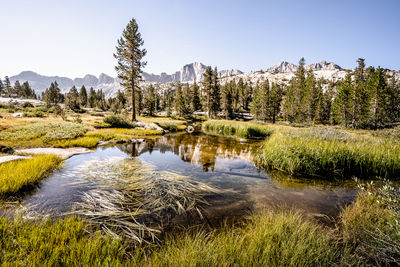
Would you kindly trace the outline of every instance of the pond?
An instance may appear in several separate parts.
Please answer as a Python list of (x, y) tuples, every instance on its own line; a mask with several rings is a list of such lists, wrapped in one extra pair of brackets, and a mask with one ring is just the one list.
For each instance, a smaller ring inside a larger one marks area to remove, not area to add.
[(253, 155), (263, 144), (259, 141), (251, 141), (243, 142), (235, 138), (208, 135), (171, 134), (153, 138), (145, 139), (138, 143), (108, 146), (101, 146), (90, 153), (73, 156), (67, 160), (62, 168), (43, 180), (41, 184), (21, 200), (19, 205), (24, 207), (26, 211), (44, 213), (55, 217), (72, 211), (75, 204), (81, 202), (84, 194), (105, 184), (98, 180), (116, 179), (101, 167), (114, 164), (131, 159), (151, 167), (153, 173), (170, 173), (187, 177), (191, 180), (220, 189), (223, 193), (210, 194), (207, 198), (208, 205), (203, 206), (202, 212), (208, 220), (218, 220), (232, 216), (240, 216), (248, 214), (252, 211), (270, 207), (292, 207), (299, 208), (310, 214), (317, 216), (336, 216), (342, 207), (354, 200), (356, 191), (352, 186), (344, 182), (330, 183), (315, 179), (293, 179), (279, 172), (269, 172), (259, 169), (252, 161)]

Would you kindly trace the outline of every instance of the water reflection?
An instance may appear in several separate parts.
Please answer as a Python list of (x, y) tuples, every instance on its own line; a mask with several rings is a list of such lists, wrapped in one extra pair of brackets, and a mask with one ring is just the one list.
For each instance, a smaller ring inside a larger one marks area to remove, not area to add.
[[(104, 147), (100, 147), (91, 153), (74, 156), (67, 160), (63, 168), (42, 181), (38, 188), (25, 196), (21, 204), (30, 210), (39, 211), (55, 215), (70, 211), (73, 203), (81, 201), (82, 194), (97, 186), (96, 181), (87, 179), (88, 166), (105, 164), (111, 161), (117, 163), (132, 157), (154, 166), (154, 170), (161, 172), (166, 171), (189, 177), (189, 178), (230, 192), (230, 193), (212, 195), (208, 200), (210, 204), (205, 210), (205, 214), (208, 219), (212, 218), (216, 220), (230, 216), (240, 216), (254, 210), (274, 206), (284, 206), (300, 208), (309, 213), (336, 216), (342, 207), (354, 200), (355, 192), (352, 187), (343, 182), (329, 183), (322, 180), (310, 179), (303, 179), (297, 180), (279, 172), (268, 172), (258, 169), (254, 164), (252, 160), (254, 152), (261, 148), (261, 143), (255, 141), (242, 144), (238, 139), (232, 138), (202, 135), (177, 134), (148, 139), (132, 144)], [(105, 180), (111, 177), (100, 177)]]
[(201, 165), (204, 171), (206, 172), (215, 170), (215, 165), (218, 158), (233, 159), (241, 159), (247, 161), (252, 161), (252, 154), (255, 149), (259, 148), (260, 143), (256, 141), (240, 142), (237, 139), (206, 135), (202, 134), (197, 135), (181, 134), (175, 135), (166, 135), (158, 138), (148, 139), (144, 142), (120, 146), (120, 149), (129, 154), (136, 157), (146, 153), (152, 154), (153, 151), (156, 150), (163, 154), (167, 152), (171, 152), (180, 157), (180, 159), (194, 165)]

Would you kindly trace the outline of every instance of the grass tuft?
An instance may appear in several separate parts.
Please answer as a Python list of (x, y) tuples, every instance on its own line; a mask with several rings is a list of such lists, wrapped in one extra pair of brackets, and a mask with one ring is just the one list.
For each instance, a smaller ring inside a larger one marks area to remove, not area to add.
[(83, 137), (79, 137), (76, 139), (68, 139), (58, 140), (53, 143), (53, 147), (61, 148), (72, 147), (80, 147), (93, 148), (97, 146), (99, 142), (99, 138), (91, 136), (85, 136)]
[(242, 138), (265, 138), (269, 136), (273, 133), (273, 130), (266, 126), (255, 123), (247, 123), (230, 121), (222, 120), (210, 120), (203, 123), (203, 129), (206, 133), (223, 135), (228, 136), (234, 136)]
[(26, 159), (15, 161), (7, 162), (0, 165), (0, 197), (5, 197), (16, 193), (26, 187), (31, 186), (37, 183), (47, 174), (56, 168), (59, 167), (62, 161), (61, 158), (54, 155), (38, 155), (31, 159)]

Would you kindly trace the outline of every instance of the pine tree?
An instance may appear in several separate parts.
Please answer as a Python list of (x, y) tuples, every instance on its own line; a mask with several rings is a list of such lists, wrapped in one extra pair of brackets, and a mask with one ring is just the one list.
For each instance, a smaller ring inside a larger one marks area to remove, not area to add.
[(212, 104), (213, 84), (213, 71), (211, 67), (209, 66), (207, 66), (204, 74), (203, 85), (203, 89), (205, 97), (204, 101), (204, 105), (203, 105), (208, 114), (208, 117), (211, 117), (212, 113)]
[(193, 112), (201, 110), (202, 107), (201, 102), (200, 96), (199, 87), (195, 81), (191, 87), (192, 101), (191, 105)]
[(354, 102), (355, 98), (354, 95), (354, 86), (352, 82), (352, 74), (348, 73), (343, 81), (340, 82), (338, 89), (337, 95), (334, 100), (332, 108), (333, 112), (333, 122), (336, 124), (342, 124), (346, 127), (350, 127), (354, 120)]
[(274, 124), (280, 112), (281, 108), (281, 104), (283, 96), (283, 91), (281, 86), (275, 83), (273, 83), (272, 86), (270, 100), (271, 98), (271, 103), (272, 107), (270, 109), (272, 113), (271, 119)]
[(212, 79), (211, 103), (211, 111), (212, 117), (215, 117), (220, 109), (220, 101), (221, 97), (220, 88), (218, 77), (218, 72), (216, 67), (213, 72), (212, 70)]
[(0, 94), (3, 94), (5, 90), (4, 84), (3, 83), (1, 79), (0, 80)]
[(92, 86), (89, 91), (88, 104), (90, 108), (95, 108), (96, 106), (96, 93)]
[(80, 110), (79, 95), (77, 90), (75, 86), (73, 86), (66, 95), (65, 102), (66, 106), (70, 109), (74, 111), (78, 111)]
[(79, 96), (79, 100), (80, 106), (85, 107), (88, 103), (88, 98), (86, 89), (84, 85), (80, 88)]
[(232, 92), (231, 83), (227, 83), (223, 86), (222, 87), (222, 109), (225, 115), (225, 118), (228, 119), (232, 119), (233, 115), (232, 100)]
[(64, 100), (64, 98), (58, 85), (56, 81), (53, 83), (51, 83), (50, 87), (44, 91), (42, 99), (46, 102), (46, 106), (49, 107), (53, 105), (56, 105), (63, 102)]
[(17, 79), (17, 81), (15, 81), (14, 86), (12, 90), (12, 93), (17, 95), (19, 97), (23, 96), (22, 95), (22, 88), (20, 83)]
[(154, 114), (156, 101), (155, 103), (156, 98), (155, 91), (153, 85), (151, 85), (147, 88), (146, 93), (146, 94), (144, 98), (144, 106), (147, 110), (147, 114), (150, 116), (153, 116)]
[(251, 104), (251, 110), (250, 108), (251, 113), (254, 117), (256, 120), (260, 120), (262, 117), (262, 100), (263, 102), (262, 95), (262, 89), (261, 91), (258, 81), (253, 91), (253, 100)]
[(306, 90), (305, 79), (306, 81), (305, 71), (305, 67), (304, 69), (305, 61), (302, 57), (299, 62), (299, 66), (287, 89), (284, 104), (284, 111), (286, 119), (290, 122), (301, 122), (304, 118), (303, 107), (304, 109), (304, 98)]
[(118, 77), (121, 81), (121, 85), (128, 91), (130, 91), (131, 95), (132, 113), (132, 121), (136, 121), (136, 103), (135, 105), (136, 96), (135, 92), (138, 87), (138, 84), (141, 79), (142, 68), (147, 64), (141, 60), (146, 54), (146, 50), (141, 48), (144, 42), (138, 30), (138, 26), (135, 19), (133, 17), (124, 30), (121, 38), (118, 40), (117, 51), (114, 57), (118, 60), (118, 64), (115, 68), (118, 73)]
[(316, 120), (320, 123), (325, 124), (330, 124), (331, 122), (333, 101), (334, 91), (334, 84), (330, 83), (327, 90), (324, 92), (322, 92), (322, 98), (321, 96), (320, 106), (318, 114), (318, 119)]
[(175, 111), (179, 117), (184, 115), (184, 107), (185, 105), (182, 90), (182, 86), (180, 82), (178, 82), (176, 83), (175, 100)]
[(9, 76), (6, 76), (4, 82), (4, 87), (6, 92), (9, 98), (11, 95), (13, 90), (12, 89), (10, 81), (8, 77)]
[(22, 84), (21, 95), (22, 97), (36, 99), (36, 95), (34, 91), (31, 88), (28, 81), (26, 81)]
[(193, 111), (191, 103), (193, 102), (193, 95), (192, 95), (190, 87), (188, 83), (185, 83), (183, 87), (182, 92), (184, 104), (184, 108), (183, 110), (184, 116), (187, 116), (192, 115)]

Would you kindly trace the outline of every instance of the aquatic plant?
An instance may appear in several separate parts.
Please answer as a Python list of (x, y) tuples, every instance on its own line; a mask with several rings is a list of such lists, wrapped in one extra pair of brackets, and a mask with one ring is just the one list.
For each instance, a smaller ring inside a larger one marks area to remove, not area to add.
[(7, 196), (12, 195), (18, 192), (22, 189), (26, 187), (31, 186), (37, 183), (47, 174), (56, 168), (61, 164), (62, 160), (58, 157), (54, 155), (37, 155), (30, 159), (24, 159), (16, 161), (7, 162), (0, 165), (0, 197), (3, 198)]
[(115, 165), (104, 163), (100, 165), (92, 165), (88, 171), (88, 179), (96, 180), (96, 188), (84, 194), (81, 202), (76, 203), (75, 213), (80, 215), (90, 222), (100, 225), (103, 230), (112, 235), (122, 235), (127, 237), (132, 241), (139, 243), (149, 239), (154, 240), (164, 225), (168, 222), (171, 217), (188, 212), (195, 212), (201, 217), (201, 206), (208, 204), (204, 197), (211, 194), (221, 193), (221, 191), (208, 185), (171, 172), (155, 172), (153, 166), (135, 159), (131, 159)]
[(203, 130), (207, 133), (213, 134), (217, 134), (229, 136), (234, 136), (242, 138), (264, 138), (269, 136), (273, 133), (272, 129), (265, 125), (247, 122), (248, 123), (230, 121), (220, 120), (210, 120), (203, 123)]

